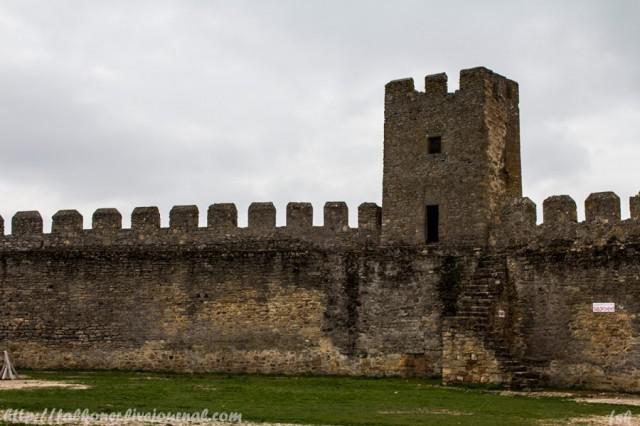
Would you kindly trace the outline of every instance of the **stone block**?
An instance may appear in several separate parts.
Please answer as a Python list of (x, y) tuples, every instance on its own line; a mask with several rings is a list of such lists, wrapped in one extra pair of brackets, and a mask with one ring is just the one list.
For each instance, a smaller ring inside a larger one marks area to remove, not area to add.
[(476, 68), (465, 69), (460, 71), (459, 87), (461, 91), (469, 91), (471, 90), (479, 92), (484, 92), (488, 84), (492, 81), (493, 73), (492, 71), (484, 67), (474, 67)]
[(441, 73), (437, 74), (427, 75), (425, 78), (425, 92), (428, 96), (435, 97), (442, 97), (446, 95), (448, 90), (447, 85), (447, 77), (446, 73)]
[(639, 194), (634, 196), (630, 197), (630, 214), (632, 219), (640, 220), (640, 192)]
[(527, 197), (520, 197), (518, 198), (514, 198), (505, 203), (503, 210), (503, 223), (518, 228), (530, 229), (536, 226), (537, 217), (536, 204)]
[(557, 196), (552, 196), (545, 199), (543, 203), (543, 220), (545, 225), (554, 224), (577, 223), (577, 207), (575, 201), (568, 195), (559, 195)]
[(274, 204), (271, 202), (255, 202), (250, 204), (248, 212), (248, 227), (254, 229), (271, 229), (275, 228), (276, 222), (276, 210)]
[(104, 232), (116, 231), (122, 229), (122, 217), (120, 213), (117, 209), (113, 208), (101, 208), (96, 210), (93, 214), (92, 219), (92, 229), (97, 231)]
[(363, 230), (378, 231), (381, 229), (382, 208), (375, 203), (362, 203), (358, 208), (358, 227)]
[(597, 222), (602, 223), (614, 223), (619, 222), (621, 218), (620, 203), (620, 198), (613, 192), (599, 192), (590, 194), (585, 201), (585, 215), (587, 223), (593, 223)]
[(53, 215), (52, 220), (52, 234), (80, 234), (83, 230), (83, 216), (76, 210), (60, 210)]
[(394, 80), (385, 85), (385, 103), (390, 103), (401, 102), (406, 99), (408, 94), (413, 93), (415, 90), (414, 82), (412, 78), (408, 78), (404, 79)]
[(508, 201), (503, 205), (501, 217), (501, 224), (498, 230), (498, 234), (503, 242), (507, 244), (517, 244), (524, 243), (533, 237), (536, 229), (536, 224), (537, 216), (535, 203), (526, 197), (518, 197)]
[(12, 219), (12, 235), (19, 236), (39, 235), (43, 233), (43, 221), (39, 211), (22, 211), (15, 214)]
[(229, 229), (236, 228), (238, 215), (236, 206), (232, 203), (216, 203), (209, 206), (207, 214), (207, 225), (209, 228), (224, 229)]
[(348, 230), (348, 208), (346, 202), (327, 202), (324, 207), (324, 227), (334, 231), (344, 231)]
[(131, 215), (131, 226), (133, 230), (140, 231), (151, 231), (158, 230), (161, 225), (161, 220), (159, 208), (151, 205), (150, 207), (135, 207)]
[(313, 225), (313, 208), (311, 203), (305, 202), (291, 202), (287, 204), (286, 217), (286, 226), (291, 228), (300, 229), (310, 229)]
[(170, 212), (170, 229), (185, 232), (196, 230), (198, 228), (199, 218), (199, 211), (197, 205), (184, 205), (180, 206), (174, 206)]

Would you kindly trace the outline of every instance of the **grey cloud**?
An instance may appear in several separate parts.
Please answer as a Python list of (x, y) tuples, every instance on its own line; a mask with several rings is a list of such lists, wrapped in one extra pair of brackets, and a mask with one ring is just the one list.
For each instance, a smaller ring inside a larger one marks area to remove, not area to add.
[[(381, 201), (383, 85), (390, 79), (412, 76), (420, 87), (423, 74), (446, 71), (453, 91), (459, 69), (482, 64), (520, 82), (525, 192), (539, 204), (550, 193), (571, 192), (579, 205), (590, 190), (613, 189), (624, 198), (639, 189), (639, 171), (626, 159), (635, 155), (640, 114), (640, 59), (637, 53), (639, 5), (632, 1), (531, 2), (323, 1), (256, 1), (211, 1), (85, 2), (5, 1), (0, 6), (0, 213), (7, 219), (15, 210), (38, 208), (49, 218), (58, 208), (79, 208), (87, 226), (93, 208), (116, 205), (126, 215), (135, 205), (160, 204), (164, 221), (172, 204), (197, 203), (203, 211), (211, 201), (235, 201), (241, 209), (241, 223), (246, 220), (245, 208), (252, 200), (275, 200), (282, 224), (286, 201), (313, 201), (318, 223), (324, 201), (345, 199), (349, 204), (354, 225), (357, 205), (363, 201)], [(594, 144), (606, 145), (606, 157), (592, 149)], [(615, 127), (615, 137), (607, 138), (607, 126)], [(601, 117), (596, 128), (588, 128), (594, 117)]]

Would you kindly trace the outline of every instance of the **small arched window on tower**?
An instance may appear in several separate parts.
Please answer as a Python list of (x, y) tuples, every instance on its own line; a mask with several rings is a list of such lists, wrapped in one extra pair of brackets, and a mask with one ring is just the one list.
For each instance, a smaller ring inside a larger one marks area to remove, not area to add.
[(427, 150), (428, 154), (440, 154), (442, 151), (442, 140), (441, 136), (431, 136), (427, 138)]

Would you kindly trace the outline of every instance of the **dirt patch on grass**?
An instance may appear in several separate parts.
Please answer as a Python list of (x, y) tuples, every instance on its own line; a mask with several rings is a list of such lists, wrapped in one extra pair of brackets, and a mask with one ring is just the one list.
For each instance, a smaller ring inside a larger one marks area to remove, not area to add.
[(607, 426), (611, 425), (630, 426), (640, 426), (640, 420), (636, 417), (625, 415), (625, 413), (618, 413), (618, 415), (614, 414), (613, 416), (599, 416), (579, 417), (560, 420), (550, 420), (541, 421), (539, 426), (581, 426), (585, 425), (594, 426)]
[(523, 396), (535, 398), (553, 397), (564, 398), (568, 398), (575, 397), (577, 394), (569, 392), (549, 391), (498, 391), (499, 395), (504, 396)]
[(427, 414), (431, 414), (453, 416), (469, 416), (475, 413), (455, 410), (432, 408), (417, 408), (419, 409), (407, 410), (390, 410), (378, 411), (378, 414), (391, 415), (404, 415)]
[(582, 402), (600, 404), (627, 405), (634, 406), (640, 406), (640, 396), (636, 397), (622, 396), (602, 397), (594, 396), (593, 397), (581, 398), (574, 398), (574, 400), (578, 402)]
[(640, 406), (640, 395), (621, 394), (609, 393), (595, 393), (582, 391), (578, 392), (541, 391), (537, 392), (511, 391), (499, 391), (500, 396), (522, 396), (536, 398), (554, 397), (561, 398), (567, 398), (577, 402), (585, 403), (598, 404), (624, 405), (631, 406)]
[(7, 390), (21, 390), (47, 388), (57, 388), (78, 389), (80, 390), (89, 388), (89, 386), (82, 384), (78, 384), (47, 380), (23, 379), (17, 379), (15, 380), (0, 380), (0, 391)]

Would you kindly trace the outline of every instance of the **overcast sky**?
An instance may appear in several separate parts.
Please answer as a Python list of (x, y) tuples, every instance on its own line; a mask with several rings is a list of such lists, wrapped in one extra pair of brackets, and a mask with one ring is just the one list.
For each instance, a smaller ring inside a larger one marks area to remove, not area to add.
[(552, 194), (571, 194), (581, 209), (588, 192), (614, 190), (622, 199), (623, 218), (628, 216), (628, 197), (640, 191), (640, 1), (562, 2), (346, 1), (130, 1), (0, 1), (0, 213), (8, 223), (15, 211), (37, 209), (44, 215), (47, 233), (51, 216), (59, 209), (79, 209), (88, 228), (94, 208), (118, 207), (127, 226), (134, 206), (159, 205), (166, 227), (169, 208), (175, 204), (198, 204), (204, 225), (207, 206), (214, 202), (236, 202), (241, 224), (246, 224), (246, 208), (251, 201), (274, 201), (282, 225), (287, 201), (313, 201), (316, 225), (322, 223), (322, 206), (326, 200), (347, 200), (351, 211), (351, 225), (356, 226), (356, 206), (364, 201), (381, 202), (384, 83), (397, 78), (413, 77), (420, 88), (424, 75), (446, 71), (451, 91), (457, 89), (459, 69), (482, 65), (519, 82), (524, 193), (541, 207), (543, 199)]

